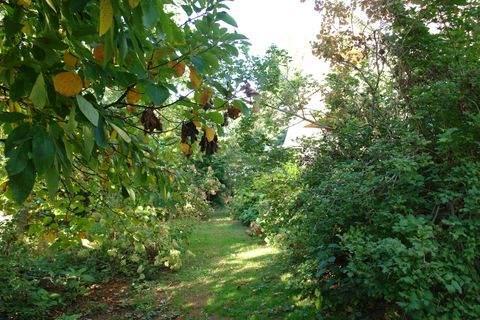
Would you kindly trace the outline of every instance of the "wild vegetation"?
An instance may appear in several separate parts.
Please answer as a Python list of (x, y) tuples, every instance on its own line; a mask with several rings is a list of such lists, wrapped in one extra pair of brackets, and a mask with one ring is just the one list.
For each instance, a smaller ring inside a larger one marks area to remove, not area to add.
[[(322, 25), (313, 49), (316, 55), (330, 63), (331, 72), (321, 84), (293, 67), (288, 52), (272, 45), (263, 58), (249, 55), (247, 39), (235, 31), (236, 22), (228, 13), (227, 1), (117, 1), (17, 1), (1, 1), (0, 52), (0, 117), (3, 148), (0, 249), (0, 316), (10, 319), (79, 319), (90, 316), (125, 319), (221, 318), (252, 319), (480, 319), (480, 217), (480, 135), (480, 6), (474, 1), (424, 1), (333, 0), (315, 1), (315, 9), (322, 13)], [(299, 150), (282, 147), (288, 127), (299, 118), (319, 130), (317, 136), (302, 140)], [(87, 298), (109, 291), (122, 288), (113, 304), (83, 303)], [(321, 94), (325, 108), (313, 112), (306, 107)], [(251, 230), (229, 220), (222, 206)]]
[(258, 166), (253, 184), (249, 181), (236, 198), (239, 217), (247, 220), (256, 219), (270, 237), (282, 239), (295, 262), (298, 284), (306, 294), (315, 297), (320, 319), (477, 319), (480, 314), (478, 295), (479, 270), (478, 265), (479, 155), (478, 151), (479, 61), (478, 5), (472, 2), (404, 1), (318, 1), (316, 8), (324, 13), (322, 28), (314, 48), (317, 55), (331, 62), (332, 72), (322, 86), (326, 110), (315, 119), (322, 133), (317, 139), (305, 142), (304, 162), (296, 165), (283, 161), (266, 172)]

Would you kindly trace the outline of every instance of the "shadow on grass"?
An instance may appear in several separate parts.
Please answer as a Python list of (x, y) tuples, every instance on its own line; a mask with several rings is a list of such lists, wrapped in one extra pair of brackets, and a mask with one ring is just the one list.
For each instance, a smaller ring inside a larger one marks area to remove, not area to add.
[(314, 319), (310, 310), (299, 307), (296, 298), (296, 293), (286, 288), (289, 275), (288, 266), (279, 249), (267, 246), (258, 239), (248, 237), (243, 226), (227, 217), (218, 216), (209, 221), (198, 225), (192, 237), (190, 244), (190, 249), (195, 255), (186, 259), (182, 270), (158, 281), (160, 288), (168, 293), (175, 306), (182, 309), (184, 314), (184, 319)]

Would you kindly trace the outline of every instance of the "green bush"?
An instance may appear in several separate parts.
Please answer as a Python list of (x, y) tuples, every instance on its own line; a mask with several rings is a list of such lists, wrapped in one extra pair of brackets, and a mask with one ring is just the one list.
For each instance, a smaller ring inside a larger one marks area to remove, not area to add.
[[(248, 207), (255, 208), (263, 228), (270, 237), (278, 233), (289, 250), (295, 272), (294, 281), (317, 307), (319, 319), (480, 319), (480, 313), (480, 160), (479, 143), (480, 129), (479, 33), (473, 31), (478, 24), (478, 6), (439, 2), (417, 1), (415, 5), (400, 1), (384, 2), (380, 1), (362, 2), (362, 6), (373, 25), (351, 17), (351, 8), (342, 0), (317, 1), (318, 9), (325, 9), (323, 27), (315, 48), (318, 55), (332, 62), (334, 71), (328, 76), (324, 91), (327, 110), (318, 116), (318, 125), (324, 129), (317, 139), (306, 142), (305, 166), (300, 175), (280, 171), (278, 166), (251, 180), (250, 187), (253, 197), (242, 196), (244, 210)], [(362, 32), (351, 32), (352, 24), (359, 24)]]

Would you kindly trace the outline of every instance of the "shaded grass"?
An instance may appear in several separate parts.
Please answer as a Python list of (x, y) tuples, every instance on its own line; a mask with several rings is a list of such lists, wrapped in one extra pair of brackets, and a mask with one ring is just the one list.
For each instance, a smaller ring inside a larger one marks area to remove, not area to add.
[(286, 288), (288, 275), (288, 266), (279, 249), (267, 246), (258, 239), (248, 237), (243, 226), (224, 214), (218, 214), (207, 221), (197, 225), (190, 241), (190, 250), (193, 254), (186, 258), (183, 268), (178, 272), (166, 275), (157, 281), (149, 284), (166, 293), (174, 307), (184, 315), (183, 319), (313, 319), (312, 311), (297, 307), (295, 292)]

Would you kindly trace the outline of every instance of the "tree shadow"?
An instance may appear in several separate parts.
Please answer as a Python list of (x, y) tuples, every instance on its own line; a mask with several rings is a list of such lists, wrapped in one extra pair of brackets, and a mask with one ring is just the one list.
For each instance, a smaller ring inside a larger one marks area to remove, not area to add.
[(229, 220), (216, 220), (208, 222), (198, 228), (195, 237), (191, 242), (191, 250), (196, 254), (185, 261), (185, 269), (180, 271), (172, 280), (176, 280), (176, 285), (170, 287), (174, 303), (183, 309), (185, 314), (184, 319), (306, 319), (304, 313), (296, 316), (295, 300), (296, 292), (286, 288), (289, 276), (288, 264), (278, 248), (268, 246), (257, 239), (248, 237), (240, 224)]

